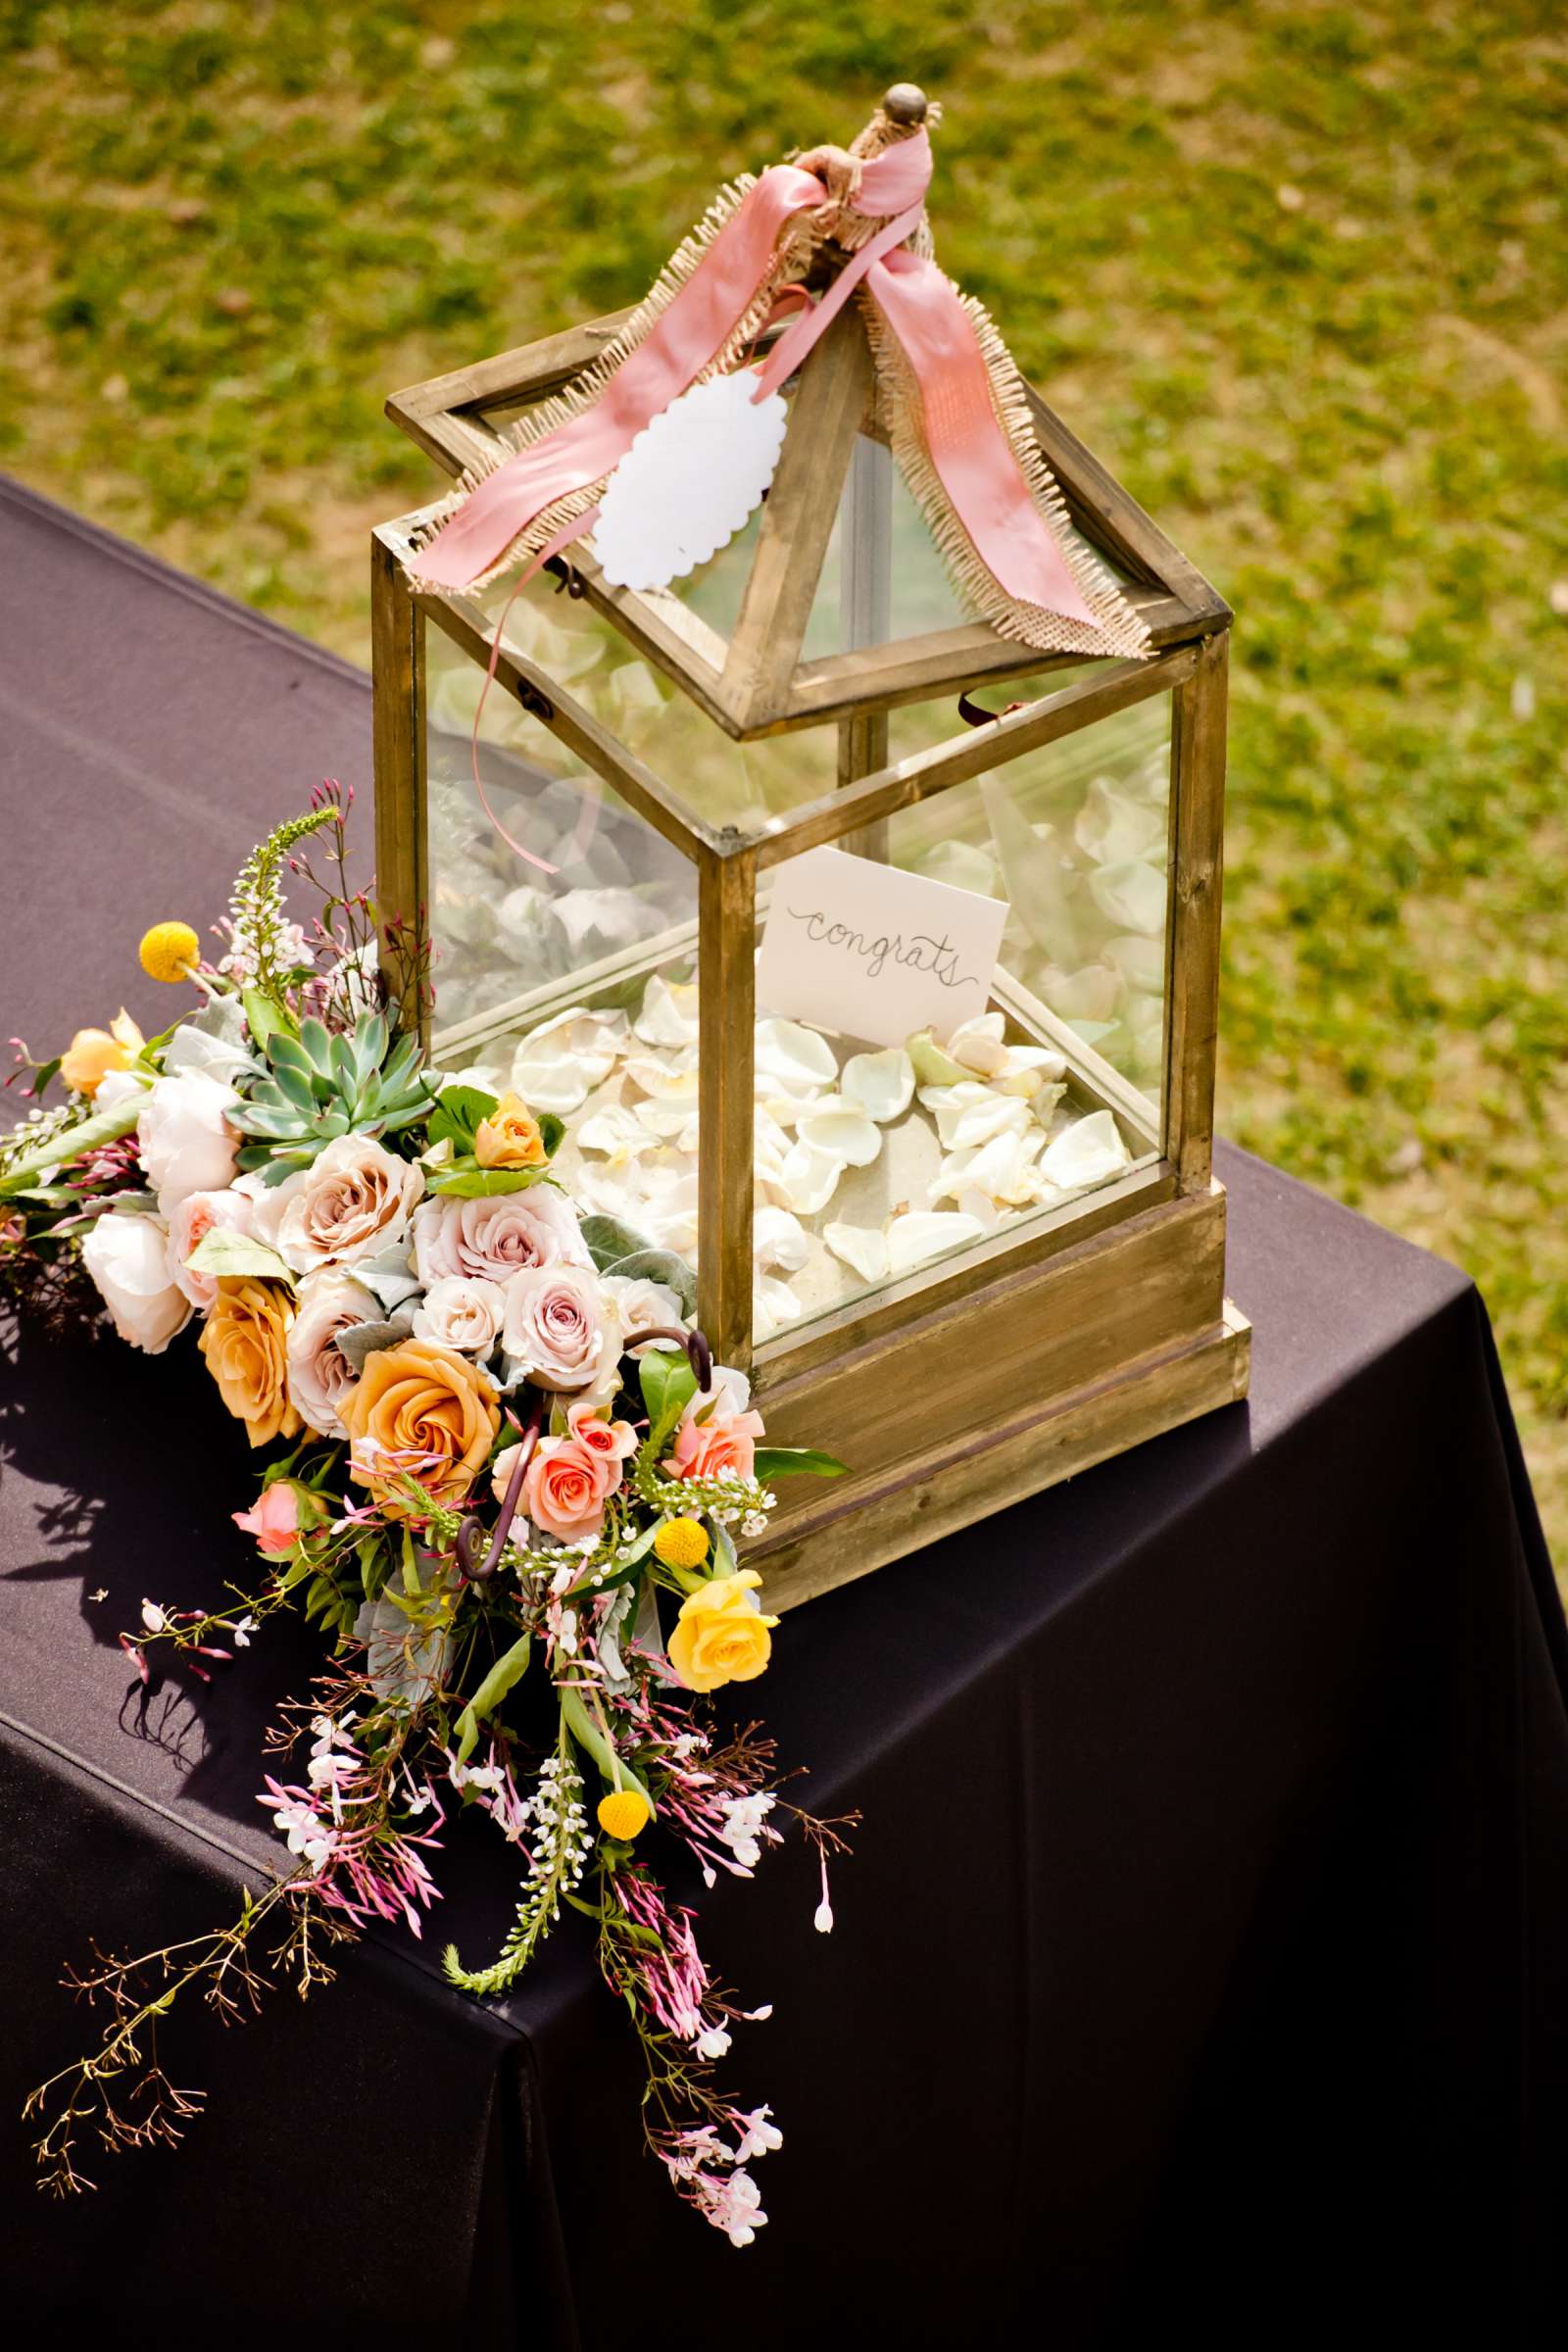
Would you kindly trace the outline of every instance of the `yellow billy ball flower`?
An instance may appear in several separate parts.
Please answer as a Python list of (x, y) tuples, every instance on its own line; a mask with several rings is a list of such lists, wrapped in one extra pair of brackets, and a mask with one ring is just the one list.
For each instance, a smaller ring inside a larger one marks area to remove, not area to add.
[(620, 1840), (633, 1840), (652, 1818), (652, 1806), (640, 1790), (627, 1786), (601, 1798), (597, 1811), (598, 1824), (608, 1836)]
[(138, 956), (144, 971), (155, 980), (174, 984), (186, 978), (190, 967), (199, 962), (199, 942), (197, 934), (189, 925), (178, 921), (165, 921), (154, 925), (141, 938)]
[(707, 1532), (697, 1520), (688, 1516), (678, 1516), (662, 1524), (656, 1534), (653, 1547), (657, 1556), (664, 1565), (673, 1569), (694, 1569), (702, 1565), (710, 1552), (710, 1541)]

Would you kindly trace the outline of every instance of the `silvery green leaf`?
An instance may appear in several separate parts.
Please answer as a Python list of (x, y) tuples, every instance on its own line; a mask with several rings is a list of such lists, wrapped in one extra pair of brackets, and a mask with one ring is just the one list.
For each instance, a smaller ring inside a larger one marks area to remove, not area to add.
[(581, 1220), (582, 1237), (591, 1254), (596, 1270), (602, 1273), (618, 1266), (618, 1261), (657, 1248), (649, 1237), (615, 1218), (606, 1215), (591, 1215)]
[(688, 1262), (675, 1251), (646, 1246), (599, 1270), (611, 1276), (628, 1279), (645, 1279), (667, 1287), (678, 1295), (682, 1317), (695, 1315), (697, 1304), (697, 1290), (694, 1272)]
[(411, 1335), (413, 1314), (404, 1314), (382, 1321), (369, 1321), (343, 1329), (335, 1335), (333, 1344), (352, 1365), (357, 1374), (363, 1374), (369, 1354), (399, 1344)]
[(372, 1257), (356, 1262), (352, 1269), (354, 1278), (369, 1289), (388, 1315), (417, 1293), (420, 1287), (412, 1269), (407, 1248), (395, 1247)]

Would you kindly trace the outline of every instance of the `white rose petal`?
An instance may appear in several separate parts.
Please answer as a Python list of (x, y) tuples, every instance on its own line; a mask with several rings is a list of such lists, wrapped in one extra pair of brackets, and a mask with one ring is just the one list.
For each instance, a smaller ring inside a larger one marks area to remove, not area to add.
[(1150, 856), (1160, 848), (1167, 830), (1164, 810), (1130, 799), (1102, 777), (1091, 784), (1073, 828), (1078, 848), (1096, 865), (1102, 866)]
[(648, 1046), (690, 1050), (697, 1044), (699, 992), (695, 983), (670, 984), (656, 972), (648, 981), (639, 1012), (632, 1026), (635, 1037)]
[(1067, 1192), (1104, 1181), (1129, 1165), (1131, 1156), (1109, 1110), (1100, 1110), (1077, 1121), (1048, 1146), (1040, 1167), (1050, 1182)]
[(1152, 995), (1163, 995), (1165, 975), (1165, 959), (1162, 939), (1126, 934), (1108, 940), (1104, 952), (1107, 961), (1114, 966), (1130, 989)]
[(981, 1237), (985, 1229), (978, 1218), (956, 1212), (912, 1210), (892, 1219), (887, 1234), (890, 1273), (896, 1277), (939, 1254)]
[(1004, 1017), (1001, 1012), (989, 1012), (974, 1017), (958, 1027), (947, 1041), (947, 1050), (954, 1059), (983, 1076), (993, 1076), (1005, 1065), (1007, 1050), (1004, 1041)]
[(656, 1148), (657, 1140), (643, 1121), (623, 1103), (610, 1103), (598, 1110), (573, 1130), (573, 1138), (579, 1150), (605, 1154), (614, 1166), (635, 1158)]
[(522, 1039), (514, 1054), (510, 1083), (534, 1109), (564, 1113), (579, 1107), (590, 1092), (608, 1077), (628, 1041), (624, 1013), (603, 1014), (578, 1006), (567, 1009)]
[(755, 1282), (753, 1305), (755, 1336), (760, 1342), (800, 1319), (803, 1307), (789, 1285), (763, 1275)]
[(1143, 858), (1133, 858), (1097, 868), (1089, 877), (1090, 892), (1102, 913), (1120, 929), (1154, 937), (1163, 934), (1166, 908), (1166, 879), (1164, 873)]
[(831, 1100), (799, 1121), (798, 1132), (799, 1144), (858, 1167), (873, 1164), (883, 1145), (879, 1127), (862, 1112)]
[(904, 1048), (892, 1048), (881, 1052), (855, 1055), (845, 1062), (840, 1089), (846, 1101), (878, 1124), (894, 1120), (908, 1108), (913, 1094), (914, 1074), (912, 1062)]
[(1023, 1135), (1031, 1125), (1030, 1102), (1020, 1097), (987, 1090), (986, 1101), (962, 1104), (949, 1119), (949, 1132), (943, 1139), (954, 1150), (978, 1148), (999, 1137)]
[(800, 1215), (813, 1215), (826, 1206), (836, 1189), (846, 1163), (843, 1157), (801, 1141), (791, 1148), (782, 1164), (776, 1186), (783, 1205)]
[(1040, 1178), (1036, 1160), (1046, 1138), (1037, 1125), (1027, 1137), (1014, 1132), (1001, 1134), (979, 1147), (956, 1151), (945, 1162), (928, 1190), (932, 1200), (957, 1196), (967, 1188), (975, 1188), (999, 1203), (1022, 1207), (1039, 1196)]
[(781, 1206), (765, 1205), (756, 1208), (753, 1221), (753, 1262), (759, 1270), (776, 1266), (786, 1273), (798, 1272), (805, 1266), (808, 1252), (808, 1237), (798, 1218)]
[(831, 1046), (820, 1034), (782, 1017), (770, 1017), (758, 1021), (756, 1031), (756, 1069), (773, 1079), (786, 1092), (798, 1095), (835, 1084), (839, 1067)]
[(831, 1221), (823, 1229), (822, 1238), (829, 1250), (870, 1284), (886, 1280), (889, 1271), (890, 1255), (887, 1237), (878, 1229)]
[(668, 1054), (651, 1052), (626, 1057), (625, 1074), (640, 1091), (662, 1104), (694, 1104), (698, 1099), (699, 1073), (696, 1057), (688, 1054)]

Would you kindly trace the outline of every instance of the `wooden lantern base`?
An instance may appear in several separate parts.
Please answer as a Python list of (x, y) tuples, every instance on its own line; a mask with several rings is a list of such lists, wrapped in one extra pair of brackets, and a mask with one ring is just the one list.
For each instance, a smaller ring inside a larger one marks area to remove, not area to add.
[(783, 1481), (767, 1536), (747, 1547), (746, 1560), (764, 1576), (765, 1606), (783, 1611), (1248, 1393), (1250, 1327), (1224, 1297), (1224, 1191), (1214, 1183), (1203, 1193), (1163, 1202), (849, 1350), (822, 1367), (759, 1382), (770, 1444), (825, 1446), (850, 1464), (850, 1475), (828, 1482), (800, 1478)]

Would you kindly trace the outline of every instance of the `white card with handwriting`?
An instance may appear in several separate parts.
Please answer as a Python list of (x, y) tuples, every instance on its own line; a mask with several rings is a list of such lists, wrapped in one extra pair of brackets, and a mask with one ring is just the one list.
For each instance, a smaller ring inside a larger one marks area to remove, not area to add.
[(962, 1023), (986, 1011), (1008, 909), (1007, 904), (885, 864), (824, 846), (779, 866), (763, 934), (757, 982), (760, 1008), (883, 1047), (902, 1045), (914, 1032), (930, 1028), (942, 1043)]

